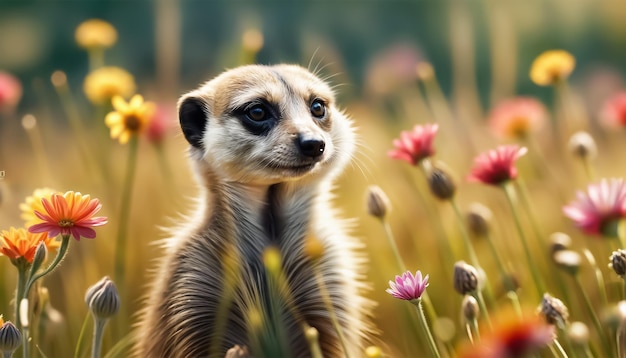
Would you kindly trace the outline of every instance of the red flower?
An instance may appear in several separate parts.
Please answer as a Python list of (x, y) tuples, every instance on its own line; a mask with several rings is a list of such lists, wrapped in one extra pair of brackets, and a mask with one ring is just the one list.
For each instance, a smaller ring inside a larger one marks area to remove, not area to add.
[(604, 104), (601, 115), (603, 121), (607, 126), (614, 127), (621, 127), (626, 126), (626, 92), (621, 92), (616, 94), (607, 100)]
[(481, 182), (485, 184), (495, 185), (499, 185), (510, 180), (517, 178), (518, 172), (514, 165), (515, 161), (527, 152), (527, 148), (513, 145), (507, 146), (500, 146), (486, 153), (483, 153), (476, 158), (471, 173), (468, 177), (468, 181), (474, 181)]
[(462, 358), (519, 358), (531, 356), (537, 354), (543, 349), (547, 347), (555, 338), (555, 326), (544, 323), (537, 315), (529, 316), (521, 320), (511, 314), (511, 317), (504, 319), (500, 319), (501, 322), (495, 322), (493, 333), (483, 338), (480, 343), (474, 346), (468, 346), (458, 355)]
[(602, 179), (599, 183), (591, 184), (587, 187), (587, 192), (579, 191), (576, 194), (576, 200), (572, 201), (569, 205), (563, 207), (563, 211), (565, 215), (574, 221), (575, 225), (588, 234), (614, 236), (616, 235), (616, 228), (613, 224), (622, 218), (626, 218), (626, 184), (622, 178)]
[(42, 203), (46, 213), (41, 213), (37, 210), (35, 213), (43, 222), (29, 227), (29, 231), (34, 233), (43, 232), (48, 232), (50, 237), (54, 237), (60, 234), (65, 235), (72, 235), (76, 240), (80, 240), (81, 236), (89, 239), (95, 238), (96, 234), (92, 227), (100, 226), (107, 223), (107, 217), (92, 217), (101, 209), (101, 205), (97, 199), (90, 199), (90, 195), (83, 195), (78, 192), (69, 191), (64, 194), (53, 194), (50, 199), (42, 198)]
[(516, 137), (524, 137), (530, 132), (539, 129), (546, 120), (547, 115), (546, 110), (541, 102), (531, 97), (516, 97), (502, 102), (493, 108), (489, 116), (489, 125), (494, 133), (499, 136), (507, 138)]
[(404, 160), (410, 164), (415, 165), (424, 159), (431, 156), (435, 153), (432, 143), (435, 136), (438, 130), (438, 124), (427, 124), (425, 125), (416, 125), (413, 129), (413, 131), (402, 131), (399, 139), (395, 139), (393, 142), (395, 149), (388, 152), (388, 156), (394, 159)]

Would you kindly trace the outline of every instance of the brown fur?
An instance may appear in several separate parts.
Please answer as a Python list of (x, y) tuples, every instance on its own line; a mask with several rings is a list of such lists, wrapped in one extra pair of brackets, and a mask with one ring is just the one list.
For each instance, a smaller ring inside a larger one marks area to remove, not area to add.
[[(223, 357), (228, 349), (236, 345), (247, 346), (254, 356), (268, 355), (268, 350), (259, 350), (259, 341), (275, 335), (282, 337), (284, 355), (290, 357), (309, 357), (310, 351), (302, 329), (304, 324), (318, 329), (320, 345), (325, 357), (340, 357), (345, 355), (321, 296), (311, 260), (303, 251), (306, 237), (315, 237), (323, 244), (324, 252), (318, 264), (351, 356), (361, 356), (365, 339), (370, 331), (367, 315), (372, 303), (363, 297), (362, 269), (364, 260), (359, 253), (360, 244), (346, 233), (346, 226), (329, 204), (332, 180), (350, 160), (355, 140), (349, 119), (335, 107), (334, 96), (328, 85), (306, 70), (298, 66), (280, 65), (276, 66), (247, 66), (228, 71), (181, 98), (179, 105), (184, 134), (191, 143), (190, 154), (201, 189), (195, 215), (180, 226), (164, 244), (165, 254), (160, 262), (136, 331), (138, 339), (133, 354), (140, 357)], [(241, 108), (257, 101), (268, 103), (279, 113), (272, 128), (260, 134), (252, 134), (243, 124)], [(263, 255), (268, 246), (280, 250), (285, 286), (278, 285), (264, 266)], [(326, 142), (323, 154), (315, 158), (303, 157), (296, 145), (302, 136)], [(309, 108), (316, 99), (324, 103), (326, 110), (324, 118), (313, 118)], [(198, 112), (207, 116), (207, 123), (198, 125)], [(195, 140), (199, 127), (202, 135), (202, 141)]]

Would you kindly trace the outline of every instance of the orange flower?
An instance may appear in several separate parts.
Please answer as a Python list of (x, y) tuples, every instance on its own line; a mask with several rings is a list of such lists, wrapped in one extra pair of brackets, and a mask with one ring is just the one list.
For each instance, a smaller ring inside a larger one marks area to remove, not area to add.
[(50, 199), (43, 198), (42, 202), (45, 212), (35, 211), (35, 214), (44, 222), (30, 226), (29, 232), (48, 232), (50, 236), (54, 237), (60, 234), (66, 236), (72, 235), (76, 240), (80, 240), (81, 236), (89, 239), (95, 238), (96, 234), (92, 227), (100, 226), (107, 223), (107, 217), (92, 217), (101, 209), (101, 205), (98, 199), (91, 199), (89, 195), (83, 195), (79, 192), (68, 191), (64, 194), (53, 194)]
[(495, 319), (493, 333), (483, 337), (479, 344), (468, 346), (461, 350), (459, 357), (464, 358), (518, 358), (527, 357), (538, 353), (552, 343), (556, 337), (555, 332), (555, 326), (547, 324), (536, 315), (528, 315), (521, 320), (513, 314), (501, 315)]
[(502, 102), (492, 109), (489, 116), (489, 125), (494, 133), (501, 137), (510, 138), (524, 138), (532, 131), (539, 129), (547, 119), (547, 111), (541, 102), (531, 97), (515, 97)]
[(567, 78), (573, 70), (575, 66), (575, 59), (569, 52), (562, 50), (550, 50), (542, 53), (534, 60), (531, 66), (530, 75), (531, 80), (536, 84), (540, 86), (544, 86), (553, 85)]
[(56, 191), (52, 189), (48, 188), (39, 188), (34, 191), (32, 195), (27, 197), (23, 203), (19, 204), (19, 207), (22, 212), (21, 217), (25, 222), (25, 227), (27, 228), (38, 223), (43, 221), (37, 217), (34, 212), (36, 211), (43, 212), (44, 210), (42, 202), (42, 198), (50, 198)]
[(153, 102), (144, 102), (142, 95), (134, 95), (129, 102), (118, 96), (112, 97), (112, 103), (115, 111), (108, 113), (105, 119), (105, 123), (110, 129), (111, 138), (118, 138), (121, 144), (127, 143), (131, 136), (136, 135), (147, 128), (154, 115), (156, 107)]
[(23, 257), (28, 263), (32, 263), (37, 248), (40, 242), (44, 242), (48, 251), (59, 248), (60, 242), (51, 237), (48, 237), (47, 232), (37, 233), (30, 232), (23, 228), (16, 229), (12, 227), (7, 231), (2, 231), (0, 238), (0, 254), (8, 257), (12, 260), (16, 260)]

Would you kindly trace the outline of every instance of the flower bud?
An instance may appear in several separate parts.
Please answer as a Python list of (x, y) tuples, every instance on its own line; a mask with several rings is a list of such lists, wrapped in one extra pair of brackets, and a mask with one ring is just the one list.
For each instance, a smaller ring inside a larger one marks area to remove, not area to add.
[(432, 194), (436, 197), (441, 200), (447, 200), (451, 199), (454, 195), (456, 190), (456, 186), (453, 179), (449, 173), (444, 169), (440, 166), (433, 166), (431, 170), (428, 173), (427, 179), (428, 185)]
[(556, 232), (551, 234), (549, 239), (550, 243), (550, 252), (553, 256), (556, 252), (569, 249), (572, 243), (570, 236), (564, 233), (560, 232)]
[(21, 344), (22, 338), (21, 333), (13, 323), (7, 320), (0, 328), (0, 351), (4, 353), (10, 352), (14, 352)]
[(95, 318), (103, 319), (107, 319), (113, 316), (118, 312), (120, 304), (120, 300), (117, 289), (113, 281), (107, 276), (105, 277), (89, 288), (86, 293), (85, 301), (91, 312)]
[(462, 302), (462, 312), (463, 316), (467, 322), (472, 322), (478, 319), (480, 311), (478, 303), (475, 297), (466, 294)]
[(490, 223), (492, 219), (493, 215), (489, 208), (479, 203), (472, 203), (469, 208), (469, 212), (467, 214), (466, 219), (469, 230), (474, 236), (481, 237), (487, 235), (490, 229)]
[(381, 188), (377, 186), (371, 186), (368, 188), (367, 199), (367, 208), (369, 215), (373, 216), (380, 219), (384, 218), (390, 209), (391, 208), (389, 200), (387, 196)]
[(613, 252), (610, 258), (610, 262), (609, 267), (613, 269), (619, 276), (624, 276), (626, 273), (626, 250), (622, 249)]
[(37, 246), (33, 259), (31, 268), (31, 272), (35, 273), (36, 272), (37, 272), (43, 263), (46, 259), (47, 255), (47, 248), (45, 244), (45, 242), (41, 241)]
[(416, 66), (416, 73), (419, 79), (423, 81), (427, 81), (433, 78), (434, 76), (434, 71), (433, 67), (430, 63), (426, 62), (419, 62)]
[(556, 252), (553, 256), (553, 260), (559, 268), (563, 269), (567, 273), (571, 275), (575, 275), (578, 273), (581, 263), (581, 258), (580, 254), (574, 251), (570, 250), (563, 250)]
[(574, 155), (583, 159), (592, 159), (596, 157), (597, 153), (597, 147), (595, 142), (592, 136), (588, 133), (583, 131), (579, 131), (572, 135), (569, 140), (568, 145), (570, 152)]
[(542, 302), (539, 308), (540, 313), (547, 323), (552, 325), (556, 325), (559, 327), (565, 327), (569, 314), (568, 309), (561, 300), (554, 297), (546, 293), (544, 294)]
[(472, 266), (468, 264), (463, 261), (458, 261), (454, 266), (454, 278), (453, 278), (455, 290), (462, 295), (465, 295), (472, 292), (476, 291), (478, 287), (478, 273), (476, 269)]
[(586, 346), (589, 342), (589, 329), (585, 323), (581, 322), (572, 322), (569, 326), (567, 330), (567, 335), (573, 344), (579, 346)]

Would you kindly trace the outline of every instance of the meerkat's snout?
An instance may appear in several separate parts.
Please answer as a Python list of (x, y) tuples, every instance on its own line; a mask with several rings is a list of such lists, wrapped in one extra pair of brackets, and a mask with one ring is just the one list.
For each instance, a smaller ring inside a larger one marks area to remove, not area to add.
[(302, 134), (297, 136), (296, 145), (301, 154), (306, 157), (317, 160), (321, 159), (322, 154), (323, 155), (325, 147), (325, 140), (308, 135), (302, 135)]

